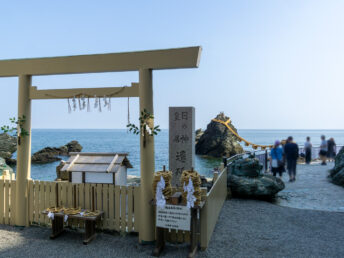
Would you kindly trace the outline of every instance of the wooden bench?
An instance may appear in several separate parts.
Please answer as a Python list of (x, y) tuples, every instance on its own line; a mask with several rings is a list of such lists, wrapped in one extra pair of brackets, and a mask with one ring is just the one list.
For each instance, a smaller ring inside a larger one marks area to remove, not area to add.
[[(68, 215), (68, 219), (76, 219), (81, 220), (85, 222), (85, 230), (83, 244), (87, 245), (89, 243), (94, 239), (96, 235), (95, 230), (96, 226), (96, 222), (100, 220), (104, 213), (105, 212), (101, 211), (95, 216), (83, 216), (79, 214), (72, 215)], [(52, 233), (50, 237), (50, 239), (54, 239), (59, 236), (63, 231), (64, 233), (64, 218), (65, 214), (61, 212), (57, 212), (59, 213), (54, 213), (54, 219), (52, 219)], [(43, 211), (42, 214), (48, 214), (49, 212), (47, 211)]]

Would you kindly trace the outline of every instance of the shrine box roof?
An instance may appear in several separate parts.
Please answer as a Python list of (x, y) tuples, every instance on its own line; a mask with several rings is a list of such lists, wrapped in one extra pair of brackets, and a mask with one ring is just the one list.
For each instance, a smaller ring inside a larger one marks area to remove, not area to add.
[(123, 165), (127, 168), (132, 168), (131, 164), (127, 158), (128, 153), (90, 153), (70, 152), (70, 158), (66, 162), (61, 171), (75, 172), (86, 172), (113, 173), (117, 173)]

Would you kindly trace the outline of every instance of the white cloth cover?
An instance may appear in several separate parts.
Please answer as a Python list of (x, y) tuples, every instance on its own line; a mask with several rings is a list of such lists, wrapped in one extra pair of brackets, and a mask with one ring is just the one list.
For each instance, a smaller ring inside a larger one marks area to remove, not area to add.
[(50, 212), (47, 214), (47, 215), (49, 219), (54, 220), (54, 213)]
[(187, 192), (187, 207), (190, 208), (194, 207), (194, 204), (196, 200), (196, 197), (192, 194), (194, 193), (194, 189), (193, 184), (191, 178), (189, 178), (189, 182), (187, 186), (186, 187), (184, 182), (184, 191)]
[(165, 189), (165, 181), (161, 175), (161, 180), (157, 183), (156, 194), (156, 205), (161, 208), (164, 208), (166, 204), (166, 200), (163, 194), (163, 189)]

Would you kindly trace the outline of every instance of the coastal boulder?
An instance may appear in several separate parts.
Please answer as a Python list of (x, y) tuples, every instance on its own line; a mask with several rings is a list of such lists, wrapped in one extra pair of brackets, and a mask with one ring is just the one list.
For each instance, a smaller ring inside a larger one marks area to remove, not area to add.
[(68, 156), (69, 151), (70, 152), (79, 152), (82, 150), (82, 146), (77, 142), (79, 141), (72, 141), (61, 147), (47, 147), (42, 149), (38, 151), (32, 155), (32, 163), (41, 164), (53, 162), (61, 160), (62, 159), (58, 156)]
[(262, 166), (257, 159), (253, 157), (249, 157), (244, 159), (240, 158), (234, 161), (229, 168), (230, 172), (227, 177), (227, 185), (231, 192), (233, 196), (239, 197), (252, 198), (270, 198), (276, 195), (277, 193), (285, 188), (283, 181), (279, 178), (261, 173)]
[(239, 159), (237, 160), (231, 164), (231, 173), (232, 175), (241, 176), (252, 177), (256, 177), (260, 176), (261, 171), (263, 167), (259, 162), (259, 160), (255, 158), (249, 157), (251, 158)]
[(56, 171), (57, 179), (64, 180), (68, 180), (69, 178), (69, 173), (70, 172), (66, 171), (61, 172), (61, 170), (65, 164), (66, 162), (63, 160), (61, 160), (60, 164), (56, 167)]
[(339, 185), (344, 186), (344, 148), (343, 146), (335, 158), (335, 165), (333, 169), (331, 171), (330, 169), (330, 174), (329, 176), (332, 180), (333, 183)]
[[(243, 153), (244, 151), (242, 147), (238, 142), (238, 138), (231, 131), (227, 129), (225, 125), (214, 121), (212, 121), (207, 125), (207, 129), (204, 132), (199, 138), (196, 145), (196, 154), (201, 155), (205, 155), (215, 157), (229, 157), (239, 153)], [(224, 115), (224, 113), (220, 113), (220, 114), (216, 116), (216, 119), (224, 121), (227, 121), (229, 118)], [(235, 127), (230, 123), (230, 127), (235, 131), (237, 131)]]
[(277, 193), (285, 188), (283, 181), (279, 178), (275, 177), (271, 175), (264, 175), (257, 177), (247, 177), (243, 176), (229, 175), (228, 185), (230, 188), (233, 196), (242, 197), (253, 198), (272, 197), (276, 195)]
[(6, 169), (7, 170), (9, 171), (9, 173), (13, 173), (13, 169), (7, 165), (5, 159), (0, 157), (0, 177)]
[(13, 153), (16, 152), (17, 148), (17, 138), (9, 135), (7, 133), (4, 133), (0, 134), (0, 157), (4, 158), (6, 160), (11, 158)]
[(204, 133), (205, 132), (201, 130), (203, 129), (197, 129), (195, 132), (195, 144), (197, 144), (197, 143), (201, 137)]

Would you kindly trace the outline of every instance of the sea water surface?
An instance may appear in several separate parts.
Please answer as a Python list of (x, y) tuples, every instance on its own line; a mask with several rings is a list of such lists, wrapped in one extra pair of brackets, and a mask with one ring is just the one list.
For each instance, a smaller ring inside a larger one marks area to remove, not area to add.
[[(96, 129), (32, 129), (32, 153), (48, 146), (53, 147), (58, 147), (64, 145), (70, 141), (77, 140), (83, 147), (83, 152), (125, 152), (129, 154), (128, 158), (134, 167), (128, 170), (129, 175), (140, 176), (140, 159), (139, 136), (128, 133), (125, 129), (102, 130)], [(281, 140), (286, 138), (291, 134), (297, 143), (301, 145), (304, 143), (306, 137), (310, 136), (314, 145), (320, 145), (320, 137), (323, 133), (328, 137), (332, 137), (336, 140), (337, 144), (344, 144), (344, 130), (238, 130), (239, 134), (244, 138), (256, 144), (271, 144), (277, 139)], [(168, 130), (162, 130), (155, 138), (155, 163), (156, 171), (162, 169), (163, 165), (168, 166)], [(54, 162), (46, 164), (33, 164), (31, 168), (31, 177), (36, 180), (55, 180), (56, 176), (56, 167), (60, 162)], [(195, 164), (195, 169), (201, 174), (207, 176), (212, 176), (212, 170), (221, 163), (221, 159), (205, 157), (196, 155)], [(61, 157), (66, 160), (69, 157)]]

